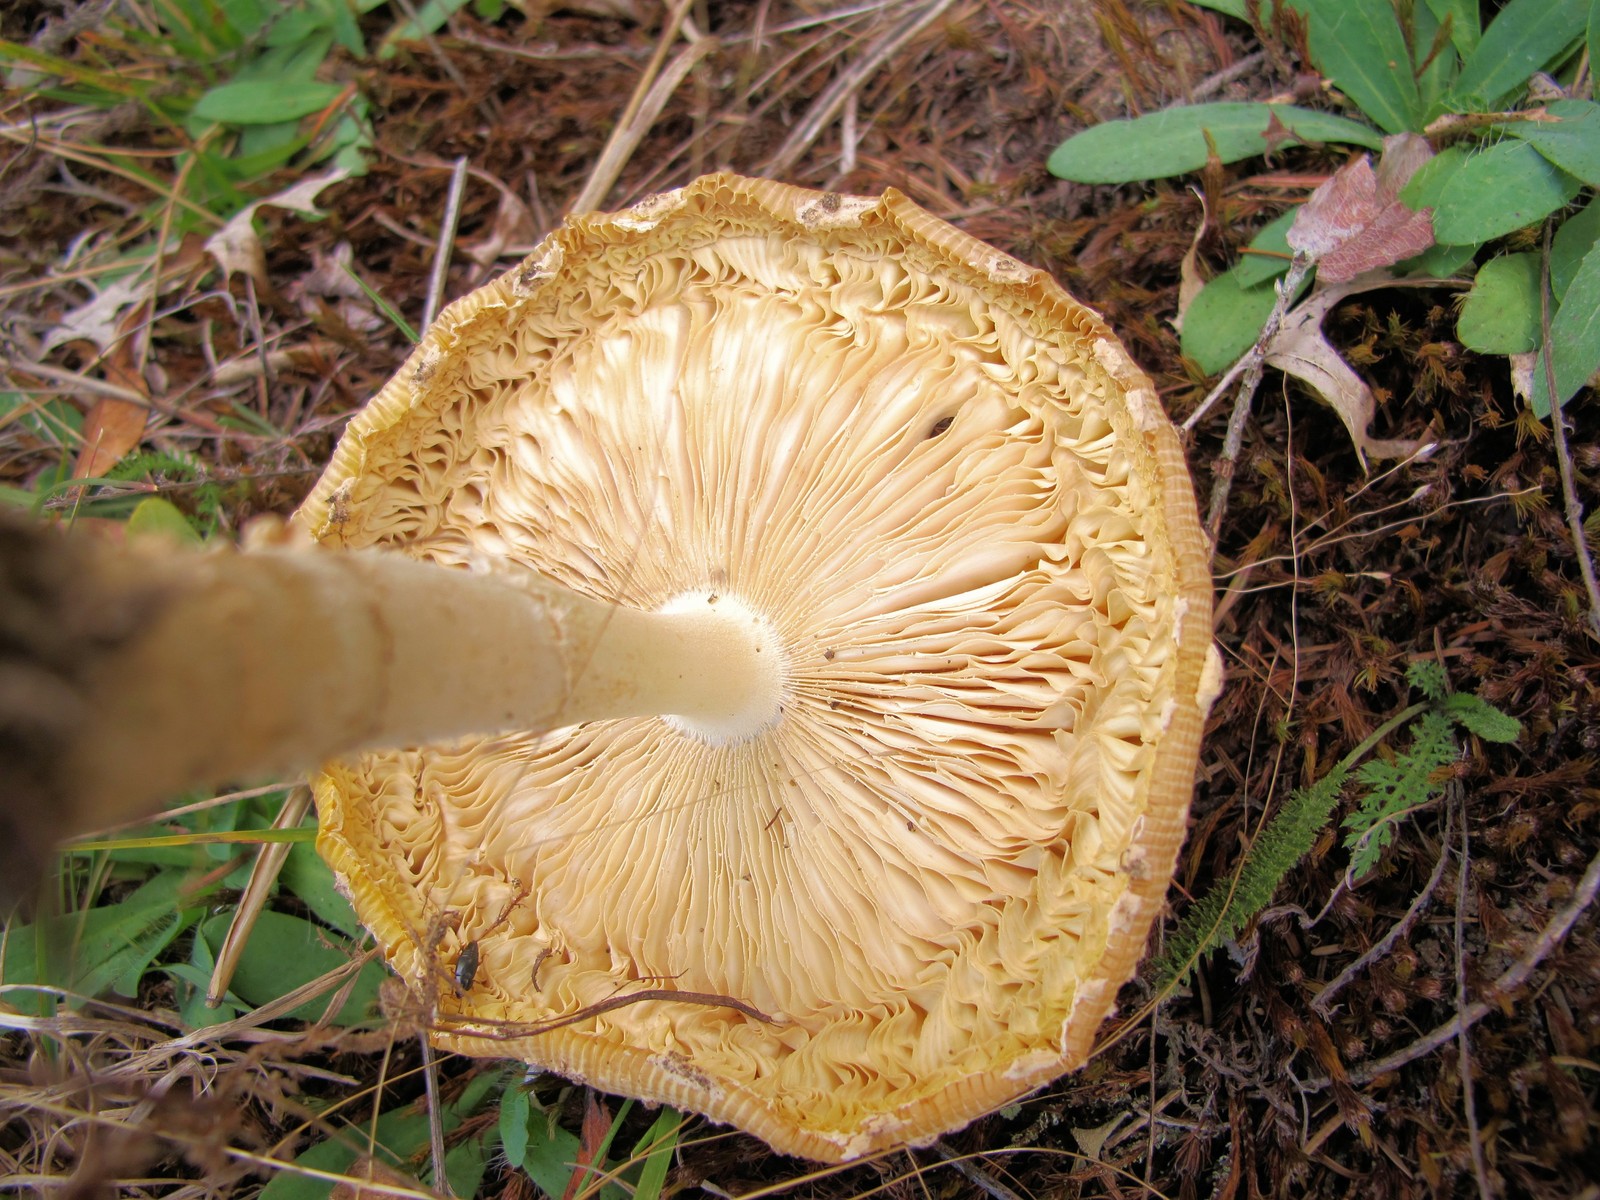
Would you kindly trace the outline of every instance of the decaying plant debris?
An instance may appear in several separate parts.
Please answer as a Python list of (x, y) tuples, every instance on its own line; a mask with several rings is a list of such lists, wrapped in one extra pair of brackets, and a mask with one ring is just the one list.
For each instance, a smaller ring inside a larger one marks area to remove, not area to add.
[[(733, 1195), (774, 1184), (845, 1197), (885, 1186), (898, 1196), (1004, 1187), (1019, 1195), (1140, 1195), (1142, 1179), (1166, 1195), (1591, 1195), (1600, 1167), (1600, 954), (1582, 897), (1600, 826), (1600, 653), (1590, 636), (1547, 429), (1517, 411), (1504, 377), (1460, 349), (1443, 293), (1352, 295), (1323, 326), (1380, 400), (1373, 435), (1436, 441), (1432, 457), (1363, 474), (1334, 416), (1270, 373), (1246, 435), (1214, 562), (1230, 685), (1212, 716), (1176, 907), (1229, 873), (1266, 815), (1406, 705), (1406, 666), (1425, 658), (1524, 723), (1514, 747), (1471, 743), (1438, 807), (1413, 814), (1370, 877), (1343, 884), (1347, 858), (1331, 830), (1234, 949), (1206, 959), (1190, 987), (1150, 1010), (1150, 989), (1132, 984), (1098, 1060), (1051, 1091), (950, 1137), (941, 1152), (987, 1156), (969, 1178), (930, 1150), (811, 1180), (803, 1167), (731, 1137), (687, 1130), (667, 1186), (707, 1183)], [(256, 218), (266, 267), (222, 282), (203, 243), (221, 225), (201, 219), (161, 261), (159, 296), (72, 273), (86, 250), (162, 222), (158, 199), (104, 150), (170, 150), (178, 134), (118, 107), (52, 125), (54, 101), (8, 92), (0, 189), (0, 322), (8, 389), (31, 403), (64, 398), (90, 422), (86, 444), (69, 443), (69, 474), (121, 477), (46, 498), (45, 511), (98, 524), (109, 496), (156, 493), (226, 534), (261, 512), (288, 512), (313, 480), (341, 423), (405, 356), (405, 339), (340, 263), (413, 323), (421, 316), (457, 156), (468, 161), (445, 296), (459, 295), (531, 245), (583, 191), (636, 91), (637, 140), (602, 202), (612, 208), (717, 166), (758, 174), (777, 160), (794, 183), (866, 193), (893, 185), (949, 221), (1051, 273), (1105, 311), (1180, 420), (1208, 389), (1184, 370), (1169, 323), (1202, 202), (1172, 185), (1141, 192), (1070, 187), (1045, 175), (1047, 152), (1083, 122), (1195, 96), (1257, 98), (1295, 88), (1292, 52), (1278, 45), (1244, 74), (1229, 69), (1257, 48), (1240, 26), (1180, 5), (1148, 9), (1110, 0), (1079, 16), (1023, 0), (956, 0), (919, 25), (904, 5), (694, 4), (669, 40), (661, 11), (643, 1), (481, 21), (470, 14), (385, 61), (336, 60), (374, 102), (372, 167), (315, 195), (323, 220), (264, 206)], [(174, 983), (152, 971), (134, 1004), (48, 1017), (6, 992), (0, 1183), (127, 1180), (128, 1194), (242, 1194), (348, 1111), (358, 1126), (375, 1110), (361, 1086), (388, 1077), (382, 1107), (419, 1095), (415, 1043), (380, 1034), (306, 1034), (258, 1015), (186, 1042), (173, 1022)], [(1204, 175), (1203, 263), (1221, 264), (1286, 197), (1301, 198), (1343, 160), (1301, 149)], [(155, 71), (155, 51), (112, 45), (86, 21), (107, 7), (22, 4), (0, 13), (0, 37)], [(49, 425), (9, 414), (0, 430), (0, 484), (27, 489), (63, 457)], [(1591, 513), (1600, 501), (1596, 401), (1586, 392), (1568, 406), (1577, 490)], [(1188, 447), (1202, 493), (1226, 417), (1203, 421)], [(451, 1113), (473, 1068), (447, 1060), (439, 1105)], [(490, 1173), (486, 1195), (531, 1195), (526, 1177)], [(396, 998), (402, 1032), (430, 1019), (425, 1005)], [(69, 1038), (84, 1075), (55, 1067)], [(631, 1146), (652, 1118), (634, 1115), (621, 1139)], [(561, 1118), (576, 1132), (584, 1103), (572, 1096)], [(139, 160), (170, 186), (172, 161)], [(1447, 1024), (1462, 1009), (1475, 1019), (1464, 1038)], [(681, 81), (648, 95), (676, 63)], [(285, 173), (262, 196), (301, 182)]]

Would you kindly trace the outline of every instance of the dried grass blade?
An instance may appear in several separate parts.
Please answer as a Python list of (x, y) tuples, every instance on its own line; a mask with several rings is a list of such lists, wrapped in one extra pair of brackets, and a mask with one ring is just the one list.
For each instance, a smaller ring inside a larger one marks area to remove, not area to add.
[[(291, 847), (291, 842), (265, 844), (259, 851), (248, 882), (234, 910), (233, 918), (218, 954), (206, 996), (206, 1005), (216, 1007), (222, 1003), (246, 943)], [(309, 808), (311, 796), (309, 788), (300, 784), (290, 792), (273, 823), (273, 829), (286, 829), (297, 826)]]

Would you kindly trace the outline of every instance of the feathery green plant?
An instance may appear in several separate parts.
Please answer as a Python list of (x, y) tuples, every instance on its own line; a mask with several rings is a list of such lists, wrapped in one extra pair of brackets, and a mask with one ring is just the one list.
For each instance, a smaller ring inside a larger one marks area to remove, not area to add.
[[(1423, 661), (1408, 667), (1407, 682), (1425, 696), (1376, 729), (1318, 781), (1295, 790), (1254, 841), (1235, 877), (1215, 885), (1184, 916), (1152, 970), (1158, 989), (1163, 991), (1184, 978), (1200, 957), (1231, 940), (1270, 902), (1286, 875), (1306, 856), (1330, 820), (1351, 775), (1363, 786), (1355, 808), (1342, 824), (1349, 831), (1343, 844), (1351, 853), (1350, 875), (1361, 876), (1374, 867), (1405, 815), (1430, 803), (1441, 794), (1449, 775), (1444, 769), (1461, 754), (1454, 727), (1458, 726), (1487, 741), (1510, 742), (1520, 735), (1521, 724), (1476, 694), (1448, 694), (1446, 673), (1436, 663)], [(1391, 758), (1362, 762), (1387, 736), (1408, 725), (1412, 727), (1412, 742)]]

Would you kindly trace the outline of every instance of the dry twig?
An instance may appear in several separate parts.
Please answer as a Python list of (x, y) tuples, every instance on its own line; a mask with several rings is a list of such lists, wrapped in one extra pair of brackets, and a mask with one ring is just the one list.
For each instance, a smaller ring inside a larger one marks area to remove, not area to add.
[(467, 175), (468, 159), (460, 155), (453, 164), (446, 205), (434, 251), (429, 287), (422, 317), (422, 330), (431, 325), (439, 310), (444, 291), (458, 225)]
[(1582, 505), (1576, 491), (1571, 455), (1566, 436), (1565, 420), (1557, 390), (1551, 353), (1550, 274), (1551, 223), (1547, 220), (1544, 227), (1540, 269), (1541, 276), (1540, 299), (1542, 342), (1541, 353), (1544, 366), (1554, 443), (1561, 479), (1565, 514), (1580, 572), (1589, 600), (1589, 625), (1593, 634), (1600, 638), (1600, 586), (1584, 532)]
[[(1566, 936), (1591, 905), (1600, 889), (1600, 853), (1596, 853), (1581, 880), (1571, 901), (1549, 920), (1526, 954), (1489, 985), (1482, 998), (1461, 1009), (1456, 1016), (1405, 1047), (1371, 1063), (1351, 1069), (1348, 1075), (1349, 1082), (1358, 1085), (1366, 1084), (1430, 1054), (1455, 1037), (1460, 1029), (1469, 1028), (1498, 1007), (1498, 1001), (1518, 989)], [(1331, 1079), (1319, 1078), (1307, 1082), (1308, 1090), (1321, 1090), (1331, 1086)]]
[[(1449, 789), (1462, 810), (1460, 851), (1457, 871), (1454, 924), (1457, 1012), (1461, 1012), (1467, 1005), (1466, 957), (1464, 931), (1467, 884), (1470, 862), (1469, 824), (1465, 808), (1462, 788), (1457, 781)], [(1463, 1025), (1457, 1030), (1458, 1066), (1462, 1081), (1464, 1114), (1467, 1122), (1472, 1163), (1480, 1200), (1491, 1200), (1493, 1193), (1489, 1180), (1483, 1150), (1481, 1129), (1477, 1116), (1471, 1060), (1470, 1031)]]
[(907, 14), (879, 38), (820, 94), (779, 150), (764, 163), (761, 174), (780, 176), (792, 169), (821, 133), (843, 110), (848, 99), (904, 45), (944, 13), (953, 0), (933, 0), (912, 4)]
[(670, 14), (651, 60), (642, 73), (630, 99), (580, 193), (572, 202), (570, 211), (582, 213), (599, 208), (646, 133), (660, 115), (674, 91), (697, 63), (720, 44), (715, 37), (698, 36), (663, 70), (667, 52), (684, 26), (693, 0), (678, 0)]

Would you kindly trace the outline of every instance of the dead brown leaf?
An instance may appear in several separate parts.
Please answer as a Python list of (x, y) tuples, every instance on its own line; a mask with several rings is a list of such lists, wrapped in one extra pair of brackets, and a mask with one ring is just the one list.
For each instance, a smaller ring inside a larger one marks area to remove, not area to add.
[(1414, 256), (1434, 245), (1431, 209), (1412, 210), (1397, 199), (1401, 188), (1433, 152), (1424, 138), (1414, 134), (1401, 134), (1385, 139), (1385, 151), (1375, 172), (1368, 154), (1351, 160), (1317, 189), (1298, 213), (1286, 238), (1291, 247), (1317, 261), (1319, 281), (1335, 285)]
[[(83, 442), (72, 470), (76, 478), (94, 478), (104, 476), (125, 456), (136, 448), (142, 440), (150, 409), (131, 400), (103, 397), (96, 400), (85, 419), (82, 434)], [(108, 381), (133, 392), (148, 396), (148, 387), (133, 365), (129, 342), (123, 339), (106, 361), (104, 369)]]

